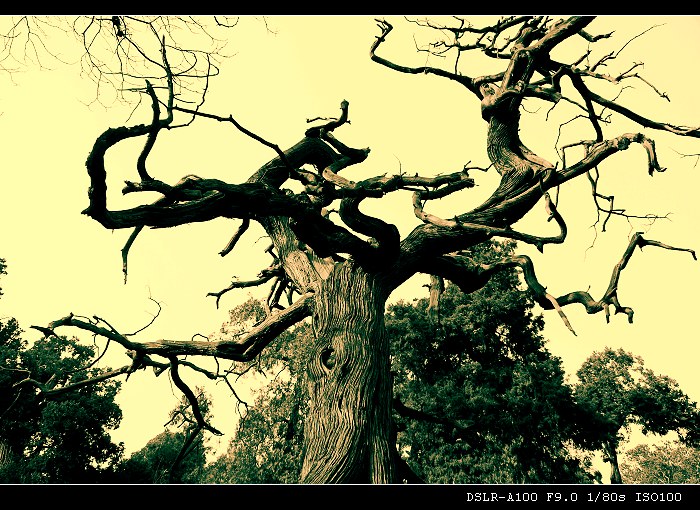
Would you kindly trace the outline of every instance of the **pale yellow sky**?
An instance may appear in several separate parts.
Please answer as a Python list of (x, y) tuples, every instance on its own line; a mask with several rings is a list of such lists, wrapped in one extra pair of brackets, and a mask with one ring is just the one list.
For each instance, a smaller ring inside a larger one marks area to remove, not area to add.
[[(3, 143), (0, 201), (0, 256), (7, 260), (9, 274), (0, 281), (4, 294), (0, 304), (0, 317), (16, 317), (30, 339), (39, 334), (29, 328), (70, 314), (102, 316), (123, 333), (137, 330), (147, 323), (155, 311), (150, 296), (164, 305), (159, 320), (136, 339), (186, 338), (217, 331), (233, 307), (247, 297), (247, 290), (225, 294), (218, 311), (207, 293), (225, 288), (233, 276), (251, 280), (268, 262), (260, 230), (249, 230), (239, 249), (222, 258), (218, 255), (238, 225), (233, 219), (158, 231), (144, 230), (131, 249), (128, 284), (123, 283), (120, 251), (130, 231), (109, 231), (79, 213), (87, 204), (86, 158), (96, 137), (106, 128), (150, 121), (148, 104), (128, 122), (129, 109), (115, 105), (108, 109), (85, 105), (94, 95), (94, 86), (71, 67), (55, 66), (51, 71), (30, 70), (12, 77), (0, 75), (0, 130)], [(369, 61), (369, 47), (379, 32), (372, 16), (299, 17), (269, 18), (276, 35), (266, 34), (260, 25), (244, 24), (232, 39), (230, 49), (237, 52), (211, 84), (205, 111), (222, 116), (232, 115), (245, 127), (285, 149), (299, 140), (307, 126), (306, 118), (337, 116), (341, 100), (349, 100), (351, 124), (335, 132), (348, 145), (373, 149), (365, 163), (347, 170), (354, 179), (401, 170), (428, 175), (456, 171), (466, 163), (487, 166), (484, 138), (486, 130), (476, 99), (456, 84), (435, 77), (401, 75)], [(700, 152), (700, 142), (643, 129), (655, 140), (664, 173), (648, 177), (644, 151), (637, 146), (611, 159), (601, 179), (601, 192), (616, 195), (615, 205), (633, 214), (672, 213), (670, 221), (628, 223), (619, 218), (594, 240), (595, 211), (585, 176), (561, 188), (560, 209), (570, 230), (564, 246), (547, 246), (543, 255), (526, 246), (523, 250), (533, 258), (540, 281), (554, 295), (586, 289), (598, 300), (632, 233), (643, 230), (647, 238), (700, 251), (699, 171), (695, 158), (680, 155)], [(606, 324), (603, 314), (588, 316), (581, 306), (564, 308), (578, 336), (571, 335), (555, 312), (545, 312), (547, 345), (571, 375), (592, 352), (611, 346), (642, 356), (648, 369), (673, 377), (693, 400), (700, 400), (696, 363), (700, 353), (694, 321), (697, 314), (700, 264), (687, 253), (649, 247), (635, 254), (621, 277), (619, 295), (622, 304), (636, 309), (633, 325), (620, 314)], [(590, 24), (590, 32), (615, 31), (615, 37), (601, 45), (614, 50), (652, 25), (661, 25), (629, 44), (609, 68), (611, 74), (627, 71), (631, 62), (644, 62), (638, 73), (671, 98), (667, 103), (640, 80), (629, 80), (621, 101), (647, 117), (675, 124), (695, 126), (700, 122), (700, 102), (696, 99), (697, 61), (700, 48), (700, 17), (605, 17)], [(151, 175), (171, 183), (188, 173), (240, 183), (275, 154), (230, 126), (201, 119), (194, 128), (163, 133), (150, 162)], [(158, 433), (179, 397), (166, 378), (139, 371), (124, 387), (119, 398), (125, 413), (122, 428), (114, 435), (133, 452)], [(520, 137), (533, 151), (562, 166), (556, 148), (559, 124), (570, 110), (561, 105), (544, 120), (548, 105), (529, 102), (526, 106), (541, 113), (537, 120), (524, 119)], [(134, 167), (141, 141), (113, 150), (109, 162), (110, 208), (125, 208), (133, 204), (119, 195), (123, 180), (138, 178)], [(454, 214), (475, 206), (497, 186), (497, 175), (476, 173), (478, 188), (463, 191), (458, 202), (435, 203), (433, 212)], [(386, 219), (394, 219), (404, 234), (417, 224), (408, 194), (371, 205), (371, 210)], [(394, 17), (396, 29), (383, 54), (407, 65), (431, 64), (400, 31), (401, 20)], [(235, 415), (222, 390), (206, 386), (216, 396), (214, 425), (228, 434), (234, 431)], [(536, 208), (519, 228), (550, 235), (556, 226), (545, 222), (544, 210)], [(422, 297), (427, 277), (421, 274), (394, 294), (391, 299)], [(642, 129), (624, 121), (605, 129), (608, 137)], [(567, 126), (560, 133), (569, 142), (593, 135)], [(122, 352), (115, 352), (114, 367), (128, 362)], [(486, 74), (477, 67), (471, 74)]]

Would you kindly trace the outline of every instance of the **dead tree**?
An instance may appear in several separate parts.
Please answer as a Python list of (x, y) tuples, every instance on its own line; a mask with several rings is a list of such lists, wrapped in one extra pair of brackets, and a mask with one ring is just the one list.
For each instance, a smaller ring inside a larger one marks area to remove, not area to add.
[[(89, 202), (83, 213), (106, 229), (135, 229), (123, 251), (125, 263), (132, 240), (146, 227), (165, 228), (220, 218), (241, 220), (240, 228), (221, 252), (222, 256), (234, 249), (252, 220), (261, 224), (269, 236), (271, 262), (255, 281), (235, 283), (214, 295), (218, 299), (230, 289), (272, 283), (267, 317), (242, 336), (232, 340), (135, 342), (102, 319), (69, 315), (42, 328), (46, 335), (67, 327), (84, 330), (123, 346), (133, 358), (128, 372), (149, 366), (172, 371), (178, 385), (187, 391), (185, 368), (197, 368), (189, 359), (200, 356), (239, 361), (251, 361), (284, 330), (310, 317), (314, 337), (307, 363), (309, 410), (304, 432), (305, 452), (301, 478), (302, 483), (391, 483), (400, 481), (392, 424), (392, 389), (388, 343), (384, 326), (384, 307), (393, 290), (418, 272), (455, 283), (467, 294), (481, 288), (498, 271), (521, 271), (534, 298), (544, 310), (555, 310), (568, 325), (563, 308), (578, 303), (590, 313), (625, 314), (631, 323), (634, 310), (618, 301), (619, 276), (636, 249), (649, 246), (695, 253), (690, 249), (673, 247), (635, 234), (613, 270), (608, 288), (598, 300), (583, 290), (555, 297), (538, 281), (531, 259), (520, 255), (487, 265), (474, 263), (463, 251), (494, 238), (509, 238), (544, 249), (545, 244), (565, 242), (566, 222), (549, 192), (578, 177), (594, 180), (600, 164), (627, 149), (646, 151), (648, 173), (662, 172), (653, 140), (640, 132), (604, 134), (604, 112), (613, 112), (646, 128), (685, 137), (699, 137), (700, 129), (657, 122), (593, 91), (590, 84), (602, 80), (618, 83), (640, 78), (635, 68), (614, 77), (602, 72), (615, 54), (591, 63), (588, 51), (571, 61), (556, 61), (553, 50), (583, 37), (591, 46), (612, 34), (594, 34), (586, 31), (595, 18), (578, 16), (557, 20), (544, 16), (503, 17), (491, 25), (476, 28), (457, 18), (451, 26), (418, 22), (452, 35), (452, 39), (433, 44), (425, 51), (456, 56), (454, 68), (409, 67), (381, 56), (394, 28), (387, 21), (377, 20), (379, 32), (370, 47), (370, 58), (388, 71), (417, 75), (431, 74), (461, 84), (467, 95), (480, 103), (482, 120), (489, 125), (485, 142), (491, 167), (500, 175), (500, 184), (482, 204), (469, 204), (469, 189), (476, 185), (469, 166), (438, 176), (386, 174), (358, 181), (342, 175), (365, 160), (370, 149), (347, 147), (336, 135), (351, 115), (348, 102), (342, 100), (338, 118), (320, 120), (294, 145), (284, 150), (249, 131), (232, 116), (222, 116), (177, 102), (164, 39), (161, 47), (166, 86), (157, 90), (148, 82), (144, 89), (154, 109), (151, 123), (106, 129), (96, 140), (85, 163), (90, 180)], [(174, 183), (165, 183), (145, 164), (160, 135), (172, 127), (175, 119), (208, 119), (231, 125), (274, 150), (275, 156), (243, 182), (231, 183), (189, 175)], [(527, 149), (520, 137), (522, 102), (529, 97), (556, 104), (563, 100), (578, 107), (596, 136), (577, 143), (582, 156), (555, 164)], [(159, 193), (158, 200), (122, 210), (107, 206), (105, 153), (114, 146), (132, 138), (144, 139), (143, 149), (136, 159), (134, 180), (127, 180), (122, 193)], [(395, 225), (360, 211), (364, 199), (379, 199), (399, 190), (411, 190), (413, 214), (422, 222), (403, 238)], [(542, 221), (555, 220), (559, 234), (545, 237), (512, 228), (530, 210), (542, 209)], [(429, 213), (429, 201), (458, 194), (464, 195), (451, 218)], [(469, 67), (468, 55), (476, 52), (503, 64), (500, 73), (481, 75)], [(292, 180), (300, 184), (303, 190), (296, 193), (281, 187)], [(604, 215), (625, 214), (598, 203)], [(564, 92), (563, 81), (573, 85), (572, 92)]]

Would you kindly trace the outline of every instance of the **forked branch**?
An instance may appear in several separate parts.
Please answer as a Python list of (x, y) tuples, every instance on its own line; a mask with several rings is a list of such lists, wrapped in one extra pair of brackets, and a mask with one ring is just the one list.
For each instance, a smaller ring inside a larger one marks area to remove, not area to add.
[(281, 276), (283, 273), (282, 265), (276, 264), (263, 270), (258, 274), (258, 278), (254, 280), (244, 281), (235, 280), (227, 287), (217, 292), (211, 292), (206, 295), (216, 297), (216, 307), (218, 309), (221, 296), (226, 293), (234, 289), (251, 287), (263, 285), (268, 282), (273, 278)]
[[(689, 252), (694, 260), (698, 260), (695, 251), (691, 249), (674, 247), (656, 241), (643, 238), (641, 232), (636, 232), (632, 238), (620, 261), (614, 267), (609, 284), (601, 299), (595, 300), (587, 291), (575, 291), (559, 297), (553, 300), (551, 296), (539, 282), (536, 277), (532, 261), (526, 256), (514, 257), (512, 261), (498, 264), (506, 266), (514, 264), (520, 266), (523, 271), (525, 281), (540, 305), (546, 309), (556, 308), (565, 319), (560, 307), (575, 303), (581, 303), (590, 315), (605, 310), (606, 322), (610, 322), (610, 306), (614, 306), (615, 314), (623, 313), (628, 317), (628, 321), (632, 324), (634, 312), (632, 308), (621, 305), (618, 296), (619, 281), (622, 272), (637, 247), (641, 250), (645, 246), (657, 246), (665, 249)], [(573, 330), (566, 320), (569, 329)]]
[(639, 231), (632, 238), (620, 261), (614, 267), (609, 284), (601, 299), (596, 300), (586, 291), (575, 291), (555, 298), (537, 279), (532, 261), (528, 256), (522, 255), (506, 258), (491, 264), (476, 264), (459, 253), (438, 257), (435, 261), (434, 272), (458, 285), (463, 292), (470, 293), (484, 287), (494, 273), (516, 267), (522, 270), (525, 282), (538, 304), (547, 310), (556, 309), (568, 329), (575, 335), (576, 333), (562, 309), (566, 305), (577, 303), (582, 304), (590, 315), (604, 310), (606, 318), (606, 322), (610, 322), (610, 306), (614, 307), (616, 313), (624, 313), (632, 324), (634, 312), (632, 308), (621, 305), (618, 298), (618, 289), (621, 273), (637, 247), (656, 246), (664, 249), (688, 252), (697, 260), (696, 252), (691, 249), (674, 247), (657, 241), (644, 239)]

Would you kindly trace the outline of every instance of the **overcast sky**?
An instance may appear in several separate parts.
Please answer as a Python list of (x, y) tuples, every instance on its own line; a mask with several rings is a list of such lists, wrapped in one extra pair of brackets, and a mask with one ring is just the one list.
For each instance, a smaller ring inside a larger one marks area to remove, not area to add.
[[(134, 332), (149, 322), (156, 309), (150, 297), (163, 304), (159, 319), (136, 340), (183, 339), (215, 333), (228, 318), (228, 310), (248, 297), (247, 289), (223, 295), (219, 310), (206, 294), (226, 287), (233, 277), (250, 280), (269, 263), (260, 230), (250, 229), (237, 250), (222, 258), (219, 254), (239, 223), (226, 219), (162, 230), (144, 230), (130, 251), (128, 282), (124, 285), (120, 252), (131, 231), (109, 231), (80, 213), (86, 207), (88, 180), (84, 162), (97, 136), (107, 128), (150, 121), (150, 106), (134, 112), (117, 104), (104, 107), (90, 103), (95, 87), (73, 66), (53, 65), (51, 69), (0, 75), (0, 129), (2, 144), (0, 192), (0, 256), (8, 262), (8, 274), (0, 282), (4, 295), (0, 303), (0, 317), (16, 317), (29, 340), (39, 336), (30, 325), (42, 325), (71, 313), (103, 317), (121, 332)], [(428, 175), (455, 171), (467, 164), (487, 166), (484, 123), (476, 99), (457, 84), (431, 76), (400, 75), (370, 61), (369, 48), (379, 31), (372, 16), (269, 17), (270, 34), (254, 19), (246, 19), (231, 39), (232, 56), (212, 83), (204, 111), (221, 116), (231, 115), (243, 126), (284, 149), (301, 139), (309, 118), (338, 116), (341, 100), (349, 100), (351, 123), (334, 132), (347, 145), (373, 149), (366, 161), (347, 170), (353, 179), (403, 171)], [(585, 176), (563, 186), (559, 198), (560, 210), (570, 230), (565, 245), (546, 247), (543, 255), (526, 246), (520, 251), (532, 256), (540, 282), (554, 295), (586, 289), (598, 300), (633, 233), (642, 230), (647, 238), (678, 246), (700, 250), (699, 172), (696, 158), (682, 155), (700, 153), (700, 141), (661, 134), (623, 122), (606, 127), (608, 137), (639, 130), (654, 138), (664, 173), (648, 176), (644, 150), (637, 145), (610, 159), (603, 169), (600, 193), (615, 196), (615, 205), (632, 214), (670, 214), (669, 220), (628, 222), (617, 218), (604, 233), (592, 227), (597, 217)], [(675, 379), (694, 401), (700, 400), (700, 385), (696, 365), (700, 354), (696, 328), (700, 266), (688, 253), (649, 247), (635, 254), (620, 279), (619, 300), (636, 311), (633, 325), (619, 314), (607, 325), (603, 314), (588, 316), (580, 305), (564, 308), (577, 335), (567, 330), (555, 311), (544, 312), (549, 350), (560, 358), (571, 375), (591, 353), (607, 346), (641, 355), (647, 368)], [(671, 99), (668, 103), (641, 80), (628, 80), (621, 102), (645, 116), (672, 124), (698, 126), (697, 64), (700, 48), (700, 17), (606, 17), (588, 26), (592, 33), (615, 31), (614, 38), (599, 45), (613, 51), (654, 25), (660, 25), (628, 44), (606, 72), (624, 73), (634, 63), (643, 62), (637, 73)], [(226, 124), (199, 120), (196, 127), (162, 134), (148, 167), (155, 177), (171, 184), (188, 173), (239, 183), (276, 154)], [(128, 452), (139, 449), (159, 432), (180, 396), (166, 377), (140, 371), (123, 387), (119, 400), (126, 416), (115, 438), (126, 442)], [(549, 105), (529, 101), (525, 108), (540, 115), (533, 121), (524, 115), (521, 136), (526, 145), (549, 161), (563, 165), (556, 148), (559, 126), (571, 111), (560, 105), (545, 118)], [(479, 204), (498, 184), (494, 171), (474, 174), (478, 187), (463, 191), (459, 203), (431, 204), (435, 213), (456, 214)], [(142, 141), (110, 150), (110, 190), (119, 190), (122, 181), (137, 178), (135, 163)], [(374, 213), (395, 221), (404, 235), (417, 224), (408, 194), (370, 205)], [(407, 65), (438, 64), (415, 52), (412, 39), (401, 32), (401, 18), (392, 17), (397, 28), (383, 54)], [(205, 388), (216, 395), (214, 425), (228, 434), (234, 431), (235, 413), (218, 388)], [(544, 235), (556, 234), (556, 226), (547, 222), (543, 207), (536, 207), (517, 228)], [(420, 274), (392, 295), (390, 301), (424, 296), (428, 277)], [(561, 128), (561, 138), (569, 142), (593, 135), (576, 133), (581, 123)], [(134, 202), (111, 193), (112, 209), (131, 207)], [(116, 352), (114, 366), (127, 363), (126, 356)], [(471, 75), (487, 74), (477, 67)], [(605, 51), (593, 46), (599, 58)]]

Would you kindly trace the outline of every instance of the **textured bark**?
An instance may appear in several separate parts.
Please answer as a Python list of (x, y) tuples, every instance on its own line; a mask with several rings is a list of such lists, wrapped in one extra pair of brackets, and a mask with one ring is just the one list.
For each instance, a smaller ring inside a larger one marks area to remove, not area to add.
[(8, 445), (4, 441), (0, 441), (0, 468), (10, 463), (10, 450)]
[(304, 432), (306, 448), (301, 477), (301, 483), (391, 483), (395, 481), (394, 450), (391, 433), (391, 379), (388, 341), (384, 327), (384, 312), (386, 293), (378, 279), (351, 261), (339, 264), (323, 283), (315, 305), (313, 320), (315, 343), (310, 356), (307, 369), (309, 396), (309, 409)]

